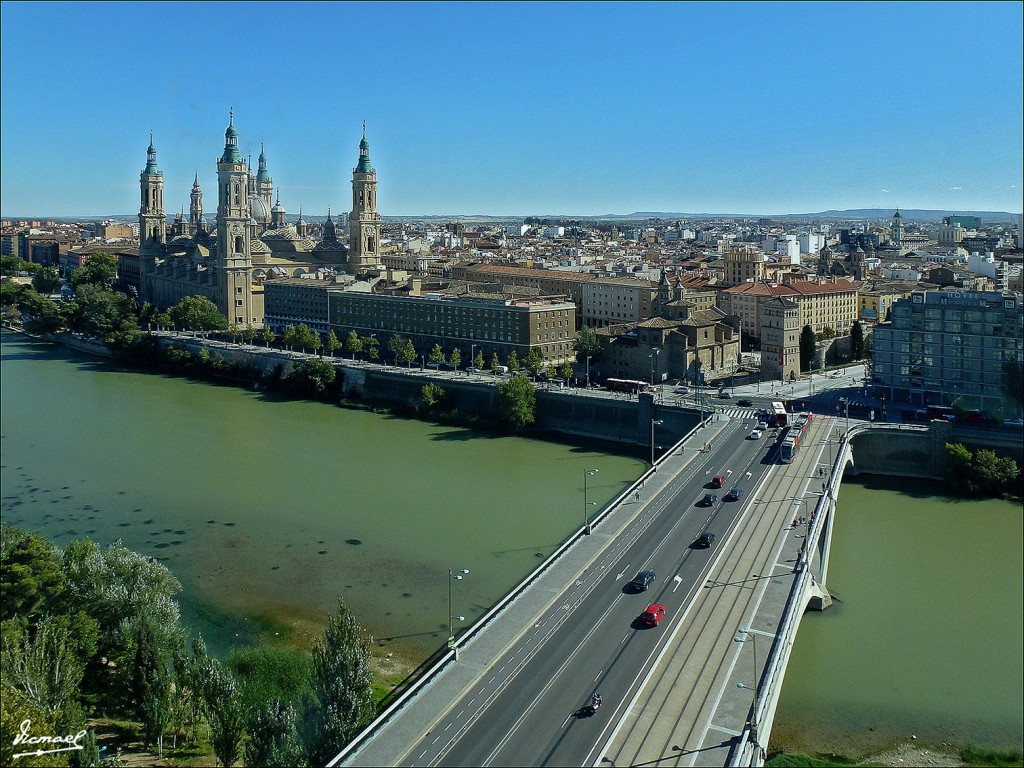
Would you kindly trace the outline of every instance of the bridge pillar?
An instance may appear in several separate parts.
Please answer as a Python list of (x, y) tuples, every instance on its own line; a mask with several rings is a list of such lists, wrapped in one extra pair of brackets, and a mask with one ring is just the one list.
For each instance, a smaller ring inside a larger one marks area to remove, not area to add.
[(831, 596), (825, 587), (814, 580), (811, 587), (811, 592), (807, 607), (810, 610), (823, 611), (832, 605), (832, 600)]

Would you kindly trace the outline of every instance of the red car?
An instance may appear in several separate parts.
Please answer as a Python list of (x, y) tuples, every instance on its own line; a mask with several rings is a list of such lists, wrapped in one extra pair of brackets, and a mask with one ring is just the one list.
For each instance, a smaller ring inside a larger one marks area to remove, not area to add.
[(666, 613), (665, 606), (655, 603), (651, 603), (640, 616), (640, 620), (644, 623), (650, 626), (657, 626), (664, 617)]
[(711, 481), (711, 488), (719, 488), (723, 487), (726, 481), (726, 477), (719, 475), (713, 477)]

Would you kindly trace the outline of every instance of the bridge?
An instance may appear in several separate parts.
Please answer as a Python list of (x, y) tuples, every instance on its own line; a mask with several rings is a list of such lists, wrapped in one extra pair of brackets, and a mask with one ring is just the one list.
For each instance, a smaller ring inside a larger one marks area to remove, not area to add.
[[(779, 465), (774, 441), (747, 439), (753, 420), (720, 416), (694, 428), (660, 458), (659, 463), (577, 533), (471, 628), (329, 765), (749, 765), (762, 765), (784, 676), (801, 617), (808, 608), (825, 608), (830, 600), (825, 585), (835, 500), (844, 469), (852, 462), (851, 437), (866, 430), (928, 431), (926, 427), (859, 423), (845, 430), (843, 420), (816, 416), (793, 463)], [(744, 493), (739, 501), (716, 500), (710, 507), (699, 506), (714, 475), (727, 476), (726, 488), (740, 485)], [(665, 605), (668, 613), (659, 626), (645, 627), (636, 619), (650, 601)], [(641, 568), (656, 571), (656, 581), (647, 592), (633, 595), (626, 585)], [(580, 708), (599, 690), (605, 703), (593, 717), (580, 717)], [(718, 535), (711, 549), (694, 548), (694, 540), (706, 529)]]

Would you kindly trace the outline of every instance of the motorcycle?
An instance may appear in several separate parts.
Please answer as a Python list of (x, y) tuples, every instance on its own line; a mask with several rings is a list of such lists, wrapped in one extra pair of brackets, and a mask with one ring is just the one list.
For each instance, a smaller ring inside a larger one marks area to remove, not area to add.
[(594, 715), (602, 704), (602, 698), (599, 693), (595, 693), (592, 697), (591, 702), (580, 709), (577, 714), (581, 717), (590, 717)]

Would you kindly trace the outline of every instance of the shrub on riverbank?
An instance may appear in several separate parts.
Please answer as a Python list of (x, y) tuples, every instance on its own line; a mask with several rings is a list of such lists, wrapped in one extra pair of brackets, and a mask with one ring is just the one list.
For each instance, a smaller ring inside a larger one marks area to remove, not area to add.
[(986, 449), (978, 449), (975, 453), (962, 444), (946, 444), (948, 460), (946, 482), (949, 488), (960, 495), (975, 497), (982, 496), (1020, 498), (1022, 494), (1022, 476), (1016, 462), (1012, 458), (998, 457), (994, 451)]

